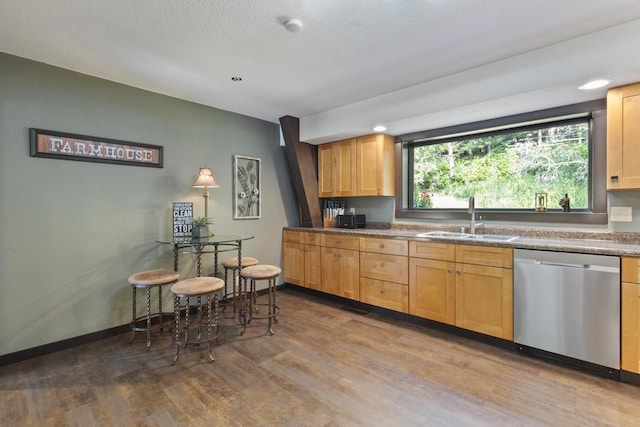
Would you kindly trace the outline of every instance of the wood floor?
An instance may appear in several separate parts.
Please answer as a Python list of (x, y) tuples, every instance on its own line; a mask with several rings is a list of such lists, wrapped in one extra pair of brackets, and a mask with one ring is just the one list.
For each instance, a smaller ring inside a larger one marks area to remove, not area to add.
[(151, 351), (146, 352), (143, 334), (130, 345), (126, 334), (0, 368), (0, 426), (9, 426), (323, 426), (461, 426), (544, 425), (571, 426), (640, 425), (640, 388), (563, 368), (501, 349), (373, 312), (364, 314), (345, 309), (339, 304), (289, 289), (277, 291), (281, 314), (273, 336), (265, 336), (265, 324), (255, 321), (243, 337), (238, 336), (239, 329), (231, 319), (224, 320), (225, 332), (215, 350), (216, 362), (206, 363), (206, 349), (190, 348), (182, 352), (176, 367), (170, 365), (173, 353), (169, 333), (154, 334)]

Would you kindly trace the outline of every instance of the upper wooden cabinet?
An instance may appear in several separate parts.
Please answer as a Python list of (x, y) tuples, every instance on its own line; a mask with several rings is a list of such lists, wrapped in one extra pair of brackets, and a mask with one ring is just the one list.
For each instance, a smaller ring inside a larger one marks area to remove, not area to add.
[(318, 175), (319, 197), (381, 196), (394, 196), (394, 140), (392, 136), (383, 134), (375, 134), (362, 137), (319, 145), (318, 150)]
[(376, 134), (357, 138), (357, 174), (356, 183), (358, 196), (394, 196), (394, 139), (390, 135), (382, 134)]
[(607, 190), (621, 190), (640, 189), (640, 83), (609, 90), (607, 98)]
[(318, 148), (318, 185), (319, 197), (347, 197), (356, 195), (356, 138), (332, 143), (320, 145)]

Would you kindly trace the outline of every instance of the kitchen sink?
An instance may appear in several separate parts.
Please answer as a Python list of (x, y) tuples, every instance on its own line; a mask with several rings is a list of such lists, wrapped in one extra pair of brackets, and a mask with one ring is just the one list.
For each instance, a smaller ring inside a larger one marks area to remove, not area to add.
[(482, 234), (484, 235), (472, 234), (468, 234), (462, 238), (470, 240), (489, 241), (509, 242), (515, 240), (519, 238), (519, 236), (502, 235)]
[(460, 232), (436, 231), (430, 231), (428, 232), (419, 233), (415, 236), (419, 237), (440, 238), (452, 239), (471, 240), (493, 242), (509, 242), (518, 239), (519, 236), (489, 234), (472, 234)]
[(419, 237), (446, 238), (464, 238), (470, 234), (459, 232), (436, 231), (430, 231), (428, 232), (419, 233), (415, 236)]

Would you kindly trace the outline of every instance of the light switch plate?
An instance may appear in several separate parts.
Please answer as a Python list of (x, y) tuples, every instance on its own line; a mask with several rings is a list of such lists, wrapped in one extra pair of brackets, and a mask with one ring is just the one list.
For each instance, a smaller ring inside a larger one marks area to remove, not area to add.
[(627, 207), (611, 206), (611, 216), (610, 221), (615, 222), (632, 222), (632, 207)]

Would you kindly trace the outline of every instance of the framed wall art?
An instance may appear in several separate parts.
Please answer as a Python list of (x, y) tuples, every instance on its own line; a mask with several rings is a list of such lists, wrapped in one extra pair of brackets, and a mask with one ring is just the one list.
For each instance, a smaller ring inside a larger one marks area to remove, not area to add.
[(163, 168), (163, 146), (116, 140), (62, 132), (30, 128), (30, 156), (93, 162)]
[(238, 155), (234, 155), (233, 177), (234, 219), (256, 219), (261, 217), (261, 201), (262, 197), (261, 188), (261, 160), (257, 158)]

